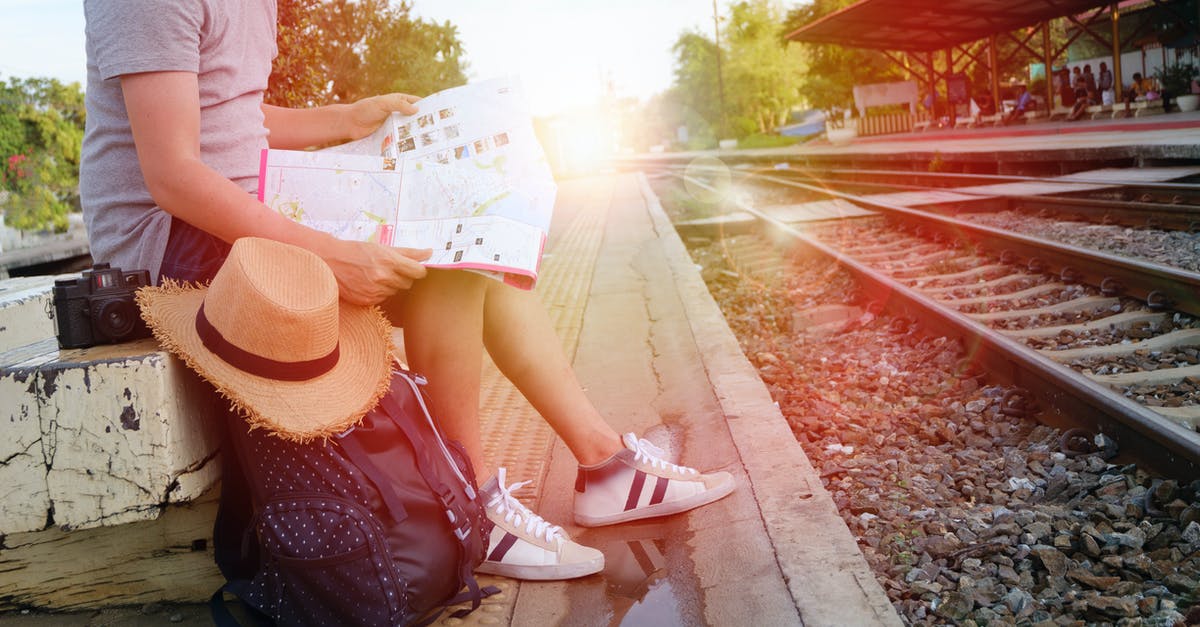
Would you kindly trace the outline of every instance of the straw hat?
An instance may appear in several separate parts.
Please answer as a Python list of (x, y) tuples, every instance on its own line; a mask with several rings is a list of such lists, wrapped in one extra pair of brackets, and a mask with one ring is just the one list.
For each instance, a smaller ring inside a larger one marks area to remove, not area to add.
[(284, 439), (302, 442), (341, 433), (372, 409), (387, 390), (390, 380), (391, 326), (378, 309), (339, 302), (337, 281), (323, 260), (307, 250), (266, 239), (244, 237), (235, 242), (225, 262), (207, 288), (167, 281), (161, 287), (142, 288), (136, 295), (143, 317), (159, 342), (216, 387), (245, 416), (252, 427), (264, 427)]

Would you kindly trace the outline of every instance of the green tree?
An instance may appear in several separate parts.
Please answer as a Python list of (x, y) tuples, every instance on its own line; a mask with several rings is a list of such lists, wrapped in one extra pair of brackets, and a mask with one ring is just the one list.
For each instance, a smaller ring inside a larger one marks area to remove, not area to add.
[(782, 42), (781, 17), (770, 0), (747, 0), (731, 6), (726, 35), (728, 42), (728, 60), (725, 71), (727, 88), (726, 100), (731, 113), (735, 116), (735, 133), (740, 138), (753, 132), (768, 133), (785, 120), (788, 112), (800, 100), (798, 88), (801, 77), (802, 60), (797, 49)]
[(721, 123), (720, 96), (717, 69), (717, 48), (713, 40), (695, 31), (686, 31), (681, 34), (672, 48), (676, 60), (673, 85), (663, 99), (655, 104), (659, 106), (660, 115), (669, 115), (673, 126), (685, 125), (700, 143), (707, 143), (714, 140)]
[[(853, 85), (864, 84), (905, 79), (902, 73), (884, 55), (876, 51), (844, 47), (831, 44), (810, 44), (801, 42), (796, 44), (805, 72), (799, 77), (797, 86), (810, 107), (828, 110), (837, 107), (848, 107), (853, 101)], [(814, 0), (790, 11), (786, 17), (782, 34), (787, 34), (832, 12), (852, 4), (857, 0)]]
[[(718, 75), (718, 48), (714, 39), (694, 29), (681, 33), (672, 48), (675, 59), (673, 84), (666, 92), (645, 106), (643, 117), (657, 119), (655, 136), (668, 137), (674, 134), (670, 129), (686, 126), (689, 132), (688, 148), (700, 148), (713, 145), (719, 134), (740, 139), (755, 133), (769, 133), (785, 119), (789, 110), (801, 100), (798, 88), (804, 58), (781, 37), (781, 13), (775, 0), (744, 0), (730, 5), (728, 15), (722, 17), (722, 45), (719, 51), (721, 70)], [(724, 84), (723, 98), (721, 92), (721, 78)], [(725, 110), (720, 109), (724, 99)]]
[(448, 22), (440, 24), (411, 16), (410, 2), (391, 3), (387, 0), (279, 0), (278, 5), (278, 52), (265, 100), (272, 104), (297, 107), (352, 101), (375, 94), (397, 91), (422, 95), (465, 83), (465, 61), (456, 26)]
[(78, 83), (64, 84), (55, 79), (40, 78), (0, 80), (0, 190), (7, 192), (0, 204), (6, 224), (15, 228), (30, 230), (52, 229), (66, 230), (68, 212), (78, 208), (78, 172), (85, 115), (82, 92)]

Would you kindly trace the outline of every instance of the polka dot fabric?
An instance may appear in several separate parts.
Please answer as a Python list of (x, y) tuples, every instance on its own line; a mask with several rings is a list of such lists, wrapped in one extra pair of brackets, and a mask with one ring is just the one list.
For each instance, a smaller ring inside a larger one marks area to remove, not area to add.
[(254, 517), (243, 537), (258, 545), (241, 555), (258, 555), (252, 580), (232, 582), (227, 588), (280, 625), (405, 625), (417, 620), (458, 594), (483, 556), (490, 528), (478, 499), (469, 463), (454, 443), (440, 440), (418, 389), (407, 377), (396, 376), (388, 396), (352, 430), (328, 441), (300, 444), (275, 437), (264, 430), (249, 430), (243, 421), (232, 420), (230, 434), (254, 507)]

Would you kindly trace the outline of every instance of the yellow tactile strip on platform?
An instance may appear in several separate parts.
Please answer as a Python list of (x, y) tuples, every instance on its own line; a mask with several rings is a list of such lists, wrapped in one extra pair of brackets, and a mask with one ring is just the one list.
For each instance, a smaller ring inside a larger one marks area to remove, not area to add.
[[(612, 178), (602, 177), (561, 186), (558, 219), (569, 218), (570, 224), (557, 240), (551, 242), (544, 258), (536, 292), (546, 309), (569, 359), (574, 358), (594, 266), (602, 239), (608, 209), (612, 199)], [(508, 380), (488, 361), (484, 367), (481, 396), (482, 443), (489, 466), (505, 466), (509, 481), (533, 481), (532, 485), (516, 494), (528, 505), (536, 507), (538, 489), (542, 483), (554, 434), (550, 428)], [(496, 585), (502, 592), (486, 599), (479, 609), (462, 619), (445, 617), (438, 624), (451, 625), (491, 625), (508, 623), (515, 606), (517, 583), (504, 577), (479, 576), (480, 586)]]
[[(539, 279), (537, 291), (562, 342), (569, 359), (575, 352), (594, 264), (599, 248), (610, 195), (606, 193), (577, 193), (572, 193), (563, 203), (573, 203), (569, 226), (547, 253)], [(534, 480), (535, 486), (543, 476), (545, 460), (553, 434), (548, 426), (503, 375), (490, 362), (485, 365), (481, 397), (481, 412), (484, 453), (490, 464), (508, 468), (507, 475), (512, 481)], [(598, 187), (602, 181), (590, 181), (581, 185), (590, 189)]]

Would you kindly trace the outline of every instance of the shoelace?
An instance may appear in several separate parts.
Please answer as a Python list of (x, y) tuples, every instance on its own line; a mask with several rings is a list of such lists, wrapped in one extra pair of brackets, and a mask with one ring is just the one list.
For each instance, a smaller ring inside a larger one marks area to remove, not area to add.
[(486, 507), (504, 515), (505, 522), (520, 527), (524, 519), (526, 533), (531, 534), (535, 537), (544, 537), (547, 542), (554, 542), (563, 538), (560, 526), (552, 525), (520, 503), (511, 493), (529, 484), (530, 481), (519, 482), (506, 486), (506, 469), (502, 467), (498, 469), (497, 488)]
[(623, 438), (627, 446), (635, 452), (635, 461), (644, 461), (650, 464), (652, 468), (662, 467), (681, 474), (700, 474), (697, 470), (689, 467), (677, 465), (663, 460), (666, 452), (645, 439), (639, 439), (632, 433), (626, 433)]

